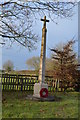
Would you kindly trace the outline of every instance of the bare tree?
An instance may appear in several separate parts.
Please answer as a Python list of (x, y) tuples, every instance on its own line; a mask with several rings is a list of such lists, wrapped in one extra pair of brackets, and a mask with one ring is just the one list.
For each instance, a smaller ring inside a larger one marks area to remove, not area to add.
[[(27, 60), (26, 63), (27, 64), (29, 69), (39, 70), (40, 64), (40, 57), (36, 56), (38, 57), (33, 56), (33, 57)], [(54, 70), (54, 68), (55, 62), (50, 58), (46, 58), (46, 62), (45, 67), (46, 67), (46, 71), (50, 71)]]
[(55, 18), (59, 17), (62, 18), (67, 18), (72, 16), (73, 14), (72, 10), (76, 3), (70, 2), (54, 2), (40, 1), (42, 0), (36, 1), (24, 1), (16, 0), (18, 1), (12, 0), (7, 1), (9, 2), (0, 2), (0, 11), (1, 9), (0, 16), (1, 19), (0, 24), (0, 34), (5, 42), (9, 40), (10, 43), (11, 41), (11, 44), (16, 41), (22, 45), (29, 48), (29, 49), (34, 48), (36, 41), (37, 43), (38, 37), (35, 33), (34, 34), (32, 27), (33, 29), (33, 22), (35, 18), (36, 20), (38, 16), (42, 16), (46, 14), (51, 20), (55, 21)]
[(7, 61), (3, 64), (3, 69), (7, 71), (8, 72), (12, 71), (14, 68), (13, 62), (9, 60)]
[(32, 69), (39, 70), (39, 68), (40, 58), (38, 57), (33, 56), (33, 57), (27, 60), (26, 63), (27, 64), (29, 69)]

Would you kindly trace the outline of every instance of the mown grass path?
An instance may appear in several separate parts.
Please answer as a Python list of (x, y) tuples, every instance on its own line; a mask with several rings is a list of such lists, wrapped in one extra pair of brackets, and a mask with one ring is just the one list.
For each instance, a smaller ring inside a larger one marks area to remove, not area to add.
[(26, 99), (27, 94), (33, 94), (30, 92), (25, 92), (18, 91), (14, 92), (4, 92), (2, 93), (3, 97), (2, 103), (3, 101), (2, 108), (2, 117), (5, 118), (78, 118), (78, 110), (79, 108), (78, 103), (79, 99), (78, 101), (78, 94), (80, 93), (74, 92), (69, 92), (65, 93), (65, 94), (61, 92), (53, 93), (51, 93), (57, 97), (56, 101), (52, 102), (43, 102), (27, 100)]

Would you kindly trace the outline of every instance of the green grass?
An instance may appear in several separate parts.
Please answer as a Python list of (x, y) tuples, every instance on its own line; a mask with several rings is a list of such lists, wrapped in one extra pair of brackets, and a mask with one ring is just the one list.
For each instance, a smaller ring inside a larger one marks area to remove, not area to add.
[(70, 92), (63, 94), (65, 93), (60, 92), (56, 93), (51, 93), (56, 96), (56, 101), (52, 102), (43, 102), (27, 100), (26, 99), (27, 94), (33, 94), (29, 92), (21, 92), (17, 91), (15, 92), (3, 92), (3, 96), (2, 113), (2, 117), (5, 118), (12, 118), (10, 117), (15, 118), (77, 118), (78, 116), (78, 93), (76, 92)]
[(0, 98), (0, 120), (1, 120), (2, 116), (2, 103)]

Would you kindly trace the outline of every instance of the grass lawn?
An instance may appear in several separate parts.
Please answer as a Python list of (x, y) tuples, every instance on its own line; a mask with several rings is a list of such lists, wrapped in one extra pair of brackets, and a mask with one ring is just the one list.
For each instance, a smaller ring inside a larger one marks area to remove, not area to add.
[(3, 101), (2, 108), (2, 117), (5, 118), (78, 118), (78, 94), (80, 93), (74, 92), (69, 92), (65, 93), (65, 94), (61, 92), (53, 93), (52, 94), (59, 98), (55, 101), (51, 102), (43, 102), (27, 100), (26, 99), (27, 94), (33, 94), (29, 92), (25, 92), (17, 91), (15, 92), (4, 92), (2, 93), (3, 97), (2, 100), (3, 98), (2, 103)]

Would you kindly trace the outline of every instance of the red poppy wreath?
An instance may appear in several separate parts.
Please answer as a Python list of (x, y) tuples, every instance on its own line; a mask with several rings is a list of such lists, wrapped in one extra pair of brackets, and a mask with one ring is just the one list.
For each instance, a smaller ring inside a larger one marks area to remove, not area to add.
[(42, 88), (40, 91), (40, 97), (43, 97), (44, 98), (48, 97), (48, 90), (46, 88)]

